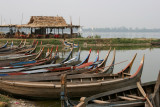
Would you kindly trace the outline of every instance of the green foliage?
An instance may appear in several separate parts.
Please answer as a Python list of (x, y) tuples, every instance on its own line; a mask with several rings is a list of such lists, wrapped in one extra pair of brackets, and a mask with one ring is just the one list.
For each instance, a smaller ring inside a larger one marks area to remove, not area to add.
[(101, 38), (101, 36), (99, 35), (95, 35), (94, 39), (95, 38)]
[(0, 93), (0, 100), (1, 102), (5, 102), (8, 103), (11, 99), (7, 96), (1, 95)]
[(138, 44), (145, 43), (149, 43), (150, 40), (148, 39), (135, 39), (121, 38), (115, 38), (113, 39), (112, 37), (111, 42), (113, 44)]
[[(76, 43), (74, 44), (80, 44), (78, 45), (83, 46), (84, 43), (91, 44), (91, 45), (98, 44), (104, 44), (109, 45), (107, 44), (115, 45), (119, 45), (119, 44), (123, 45), (130, 44), (130, 45), (134, 44), (138, 45), (136, 44), (142, 44), (154, 42), (159, 42), (160, 40), (160, 39), (147, 39), (143, 38), (139, 39), (134, 38), (136, 39), (122, 38), (100, 38), (100, 36), (98, 35), (96, 35), (95, 38), (77, 38), (67, 39), (67, 41), (72, 42)], [(47, 44), (52, 46), (53, 45), (61, 45), (63, 44), (62, 40), (63, 42), (63, 39), (55, 39), (51, 38), (49, 39), (27, 39), (27, 41), (26, 45), (30, 45), (32, 44), (34, 40), (36, 40), (39, 42), (39, 46), (42, 40), (43, 45), (47, 45)], [(7, 40), (9, 43), (10, 46), (12, 40), (14, 41), (14, 45), (18, 45), (22, 39), (0, 39), (0, 45), (2, 45), (6, 43)]]

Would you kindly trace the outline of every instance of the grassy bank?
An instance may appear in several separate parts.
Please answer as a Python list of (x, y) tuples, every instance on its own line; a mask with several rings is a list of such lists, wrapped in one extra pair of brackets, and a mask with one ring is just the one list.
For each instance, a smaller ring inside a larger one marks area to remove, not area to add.
[[(141, 39), (137, 38), (138, 39), (134, 38), (136, 39), (122, 38), (110, 38), (108, 39), (104, 38), (98, 39), (100, 38), (94, 39), (96, 38), (77, 38), (73, 39), (67, 39), (67, 41), (76, 43), (77, 45), (77, 43), (81, 46), (86, 46), (84, 45), (91, 46), (104, 46), (109, 45), (114, 46), (118, 46), (133, 45), (150, 45), (151, 42), (160, 42), (160, 39), (149, 39), (139, 38)], [(52, 38), (48, 39), (35, 39), (39, 41), (39, 44), (42, 40), (43, 44), (44, 45), (50, 44), (55, 45), (61, 45), (63, 41), (63, 39), (57, 39)], [(12, 39), (10, 38), (8, 39), (0, 39), (0, 43), (1, 45), (5, 43), (7, 41), (9, 41), (10, 44), (13, 39), (15, 45), (19, 44), (22, 39), (14, 39), (16, 38)], [(32, 44), (33, 40), (36, 40), (34, 39), (27, 39), (27, 45), (28, 45)]]
[(6, 107), (9, 103), (11, 100), (11, 98), (7, 96), (3, 95), (0, 94), (0, 107)]

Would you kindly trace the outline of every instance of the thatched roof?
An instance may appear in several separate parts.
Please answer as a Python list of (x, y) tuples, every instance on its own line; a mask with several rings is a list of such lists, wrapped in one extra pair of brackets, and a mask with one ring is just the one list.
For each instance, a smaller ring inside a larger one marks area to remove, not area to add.
[(29, 24), (22, 25), (17, 26), (19, 27), (67, 27), (68, 26), (66, 22), (63, 17), (55, 16), (33, 16), (29, 19), (31, 20), (27, 23)]
[(29, 20), (28, 24), (18, 25), (0, 25), (0, 27), (9, 27), (13, 26), (11, 27), (26, 28), (38, 28), (42, 27), (49, 28), (68, 28), (73, 27), (77, 28), (81, 26), (77, 25), (75, 25), (67, 24), (64, 18), (59, 16), (31, 16), (30, 20)]

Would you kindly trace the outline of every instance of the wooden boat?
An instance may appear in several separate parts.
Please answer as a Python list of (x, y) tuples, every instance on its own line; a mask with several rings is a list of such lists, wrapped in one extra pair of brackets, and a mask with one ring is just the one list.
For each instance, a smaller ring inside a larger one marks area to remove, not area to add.
[(5, 61), (10, 62), (18, 60), (22, 61), (27, 59), (31, 59), (32, 57), (32, 59), (37, 58), (39, 58), (41, 55), (43, 51), (44, 47), (43, 48), (39, 50), (39, 52), (31, 54), (27, 55), (29, 54), (27, 54), (20, 56), (15, 56), (5, 57), (1, 57), (0, 62), (4, 61), (3, 62)]
[[(62, 74), (66, 74), (70, 76), (68, 76), (68, 81), (71, 81), (72, 78), (72, 81), (77, 81), (79, 80), (88, 78), (92, 77), (104, 79), (103, 78), (107, 79), (118, 78), (120, 78), (125, 76), (129, 76), (130, 75), (130, 71), (133, 63), (135, 59), (136, 53), (135, 55), (128, 65), (121, 71), (119, 73), (113, 74), (109, 74), (105, 72), (101, 72), (100, 70), (101, 68), (96, 71), (91, 69), (92, 68), (87, 69), (83, 67), (83, 69), (79, 67), (79, 69), (74, 68), (75, 69), (77, 70), (73, 70), (73, 68), (73, 66), (71, 71), (67, 69), (71, 69), (71, 67), (66, 67), (66, 69), (65, 71), (57, 72), (59, 73), (55, 72), (49, 72), (49, 70), (43, 69), (29, 71), (23, 72), (22, 71), (20, 75), (19, 73), (17, 74), (15, 73), (11, 74), (13, 73), (8, 74), (0, 74), (0, 76), (5, 76), (7, 75), (7, 77), (3, 77), (0, 79), (6, 80), (10, 80), (27, 81), (60, 81), (60, 77), (58, 77)], [(43, 74), (34, 74), (37, 72), (43, 72)], [(90, 62), (85, 65), (82, 64), (82, 66), (88, 66), (87, 64), (93, 64), (91, 63)], [(115, 51), (114, 49), (114, 53), (113, 60), (115, 56)], [(28, 75), (24, 75), (27, 73), (28, 73)], [(113, 64), (112, 67), (114, 66)], [(85, 77), (84, 75), (85, 72)], [(97, 56), (99, 56), (98, 54)], [(44, 73), (45, 71), (45, 75)], [(87, 79), (89, 80), (91, 79)], [(107, 55), (108, 57), (108, 54)], [(96, 58), (97, 60), (97, 57)], [(95, 67), (95, 64), (94, 65)], [(109, 67), (110, 69), (110, 66)], [(97, 73), (94, 73), (95, 72)], [(10, 75), (12, 76), (9, 76)]]
[(72, 59), (69, 60), (63, 63), (63, 65), (67, 66), (72, 65), (70, 66), (74, 66), (80, 63), (80, 51), (81, 53), (80, 49), (80, 47), (77, 55), (77, 56), (72, 58)]
[[(53, 47), (52, 46), (50, 53), (48, 50), (46, 57), (44, 59), (38, 60), (37, 60), (39, 56), (37, 56), (34, 60), (22, 62), (12, 63), (10, 63), (10, 65), (15, 66), (23, 65), (36, 63), (48, 60), (49, 57), (49, 60), (52, 56)], [(58, 46), (56, 49), (55, 55), (53, 56), (54, 58), (57, 54)]]
[(95, 61), (94, 59), (94, 64), (96, 65), (92, 65), (88, 67), (88, 69), (92, 69), (98, 65), (98, 64), (102, 63), (103, 60), (99, 60), (99, 50), (97, 50), (97, 55)]
[(12, 54), (14, 51), (22, 49), (21, 44), (22, 44), (22, 40), (20, 43), (17, 47), (13, 47), (13, 42), (12, 40), (11, 46), (8, 48), (4, 48), (0, 49), (0, 56), (6, 56), (8, 54)]
[[(32, 46), (29, 48), (25, 48), (27, 49), (20, 50), (14, 53), (17, 53), (15, 54), (26, 53), (31, 53), (35, 51), (38, 44), (38, 40), (34, 47)], [(24, 46), (23, 45), (23, 47), (24, 47)]]
[[(57, 57), (57, 52), (58, 46), (57, 48), (54, 56), (52, 58), (52, 54), (53, 46), (50, 52), (50, 56), (49, 57), (47, 56), (46, 58), (39, 60), (35, 60), (39, 57), (40, 57), (41, 54), (37, 55), (37, 56), (34, 60), (28, 61), (23, 62), (11, 63), (12, 66), (2, 67), (0, 67), (0, 71), (1, 73), (4, 72), (13, 72), (18, 70), (25, 69), (25, 67), (29, 67), (38, 65), (47, 64), (53, 62), (53, 61), (58, 59), (56, 59)], [(41, 51), (43, 51), (44, 48), (43, 47)], [(22, 69), (17, 69), (17, 68), (21, 68)]]
[(69, 53), (68, 57), (67, 57), (62, 61), (60, 62), (63, 63), (65, 62), (68, 61), (71, 56), (73, 52), (73, 48), (71, 48), (71, 51)]
[[(115, 58), (116, 52), (114, 47), (114, 49), (113, 56), (111, 64), (109, 66), (104, 68), (101, 72), (101, 73), (112, 74), (113, 72), (115, 62)], [(100, 70), (101, 70), (101, 69), (100, 68)]]
[(77, 44), (73, 44), (75, 43), (68, 42), (64, 40), (63, 42), (65, 46), (69, 47), (78, 48), (80, 46)]
[(17, 47), (22, 47), (23, 41), (22, 39), (20, 43)]
[[(79, 64), (76, 65), (79, 66), (83, 64), (88, 62), (92, 49), (90, 49), (88, 56)], [(99, 53), (98, 54), (99, 56)]]
[[(31, 61), (31, 63), (34, 63), (36, 61), (32, 61), (30, 60), (35, 60), (37, 58), (41, 57), (43, 50), (42, 48), (39, 52), (32, 54), (19, 57), (12, 57), (6, 60), (2, 60), (0, 61), (0, 65), (3, 69), (6, 65), (7, 69), (9, 66), (12, 66), (11, 63), (19, 63), (21, 60), (21, 62), (24, 61), (22, 62), (27, 61)], [(14, 66), (14, 68), (15, 68), (15, 67)]]
[[(122, 78), (109, 79), (105, 80), (106, 79), (101, 80), (96, 77), (96, 78), (89, 77), (91, 78), (89, 79), (81, 79), (80, 82), (78, 81), (75, 82), (73, 81), (68, 82), (67, 85), (68, 95), (71, 97), (75, 97), (88, 96), (96, 94), (102, 92), (109, 91), (114, 89), (121, 88), (125, 87), (127, 83), (128, 86), (136, 84), (137, 80), (138, 82), (140, 78), (142, 73), (144, 61), (144, 56), (143, 58), (140, 65), (138, 69), (133, 75)], [(60, 82), (22, 82), (16, 81), (0, 80), (0, 90), (3, 91), (10, 93), (17, 96), (22, 96), (28, 98), (41, 98), (46, 99), (59, 98), (60, 89), (61, 87)]]
[[(9, 51), (13, 49), (13, 42), (12, 40), (10, 47), (8, 48), (2, 48), (0, 49), (0, 53), (6, 52)], [(9, 42), (5, 43), (8, 44), (8, 43)]]
[[(51, 68), (48, 70), (54, 72), (59, 71), (70, 70), (74, 70), (79, 69), (79, 66), (81, 66), (79, 63), (77, 67), (77, 65), (75, 66), (71, 66), (63, 67), (55, 68)], [(97, 68), (101, 67), (101, 66), (105, 65), (106, 62), (108, 58), (109, 54), (111, 50), (112, 49), (110, 49), (107, 55), (103, 61), (103, 62), (99, 64)], [(91, 51), (90, 49), (89, 56), (91, 52)], [(93, 61), (92, 64), (94, 63)]]
[[(66, 65), (67, 64), (50, 64), (46, 65), (36, 66), (28, 68), (23, 68), (25, 67), (29, 67), (25, 65), (21, 66), (14, 66), (9, 69), (4, 69), (6, 70), (2, 69), (4, 70), (0, 70), (1, 73), (6, 73), (4, 74), (0, 74), (0, 76), (16, 75), (23, 75), (27, 74), (40, 73), (48, 72), (51, 70), (47, 69), (43, 69), (46, 68), (53, 67), (51, 68), (56, 67), (58, 67)], [(81, 66), (77, 66), (77, 68), (82, 68), (90, 65), (94, 63), (91, 62), (85, 65), (83, 63)], [(79, 50), (78, 55), (76, 59), (79, 59), (80, 55), (79, 56), (80, 52)], [(65, 69), (71, 68), (71, 66), (69, 67), (65, 67)], [(16, 69), (10, 69), (14, 67)], [(17, 72), (15, 73), (9, 73), (11, 72)]]
[[(26, 41), (25, 39), (23, 46), (22, 45), (22, 40), (20, 43), (17, 47), (9, 46), (11, 47), (0, 50), (0, 55), (2, 56), (10, 54), (14, 54), (20, 52), (18, 53), (25, 53), (29, 51), (32, 51), (36, 45), (35, 41), (36, 42), (35, 40), (32, 45), (28, 47), (24, 46), (26, 45)], [(12, 43), (12, 45), (13, 45), (13, 44)], [(23, 49), (23, 52), (22, 51)], [(25, 50), (25, 51), (24, 52), (24, 50)]]
[(8, 40), (4, 45), (0, 47), (0, 49), (6, 48), (8, 44)]
[[(65, 58), (62, 62), (58, 64), (54, 64), (55, 61), (55, 56), (57, 59), (57, 50), (54, 56), (53, 57), (54, 59), (52, 59), (51, 64), (47, 64), (43, 65), (39, 64), (40, 63), (42, 62), (40, 62), (33, 64), (34, 66), (32, 67), (28, 67), (28, 64), (26, 65), (21, 66), (17, 65), (19, 66), (15, 66), (12, 68), (11, 66), (12, 69), (9, 68), (11, 67), (5, 67), (8, 69), (2, 70), (0, 70), (1, 74), (3, 71), (3, 73), (16, 72), (14, 71), (18, 72), (22, 71), (22, 70), (26, 72), (27, 70), (29, 74), (30, 73), (32, 72), (33, 73), (37, 73), (35, 72), (39, 73), (43, 71), (45, 72), (50, 70), (46, 70), (45, 68), (54, 67), (58, 67), (63, 66), (64, 61), (63, 63), (64, 60), (67, 61), (71, 55), (71, 54), (73, 50), (72, 50), (68, 53), (70, 54), (66, 57), (68, 58)], [(36, 66), (34, 65), (38, 64), (40, 65)], [(25, 66), (29, 68), (24, 68), (24, 66)], [(37, 69), (42, 69), (38, 71)], [(35, 71), (30, 71), (32, 70), (37, 70)], [(58, 50), (58, 47), (55, 49)], [(52, 53), (50, 56), (51, 58)], [(18, 73), (17, 73), (18, 75), (20, 74)], [(3, 67), (1, 68), (3, 69)], [(53, 51), (53, 48), (52, 49)]]
[(147, 82), (149, 83), (144, 83), (143, 82), (142, 87), (138, 81), (137, 84), (138, 85), (127, 86), (119, 89), (115, 89), (110, 91), (105, 92), (96, 94), (92, 96), (86, 98), (84, 97), (81, 98), (80, 103), (76, 104), (70, 103), (72, 102), (68, 100), (68, 102), (66, 99), (66, 107), (98, 107), (96, 106), (105, 107), (141, 107), (160, 107), (160, 98), (159, 100), (160, 94), (159, 95), (160, 91), (159, 89), (160, 85), (160, 72), (157, 81)]

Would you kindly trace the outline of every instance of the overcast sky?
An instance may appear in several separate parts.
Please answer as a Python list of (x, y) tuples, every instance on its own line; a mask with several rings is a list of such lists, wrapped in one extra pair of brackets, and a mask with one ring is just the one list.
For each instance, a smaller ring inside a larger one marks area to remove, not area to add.
[[(70, 15), (72, 18), (73, 24), (79, 24), (79, 16), (80, 18), (80, 22), (81, 26), (83, 26), (87, 28), (90, 27), (119, 27), (123, 26), (127, 27), (150, 28), (160, 28), (160, 0), (0, 0), (0, 20), (2, 16), (2, 22), (6, 24), (10, 24), (10, 22), (13, 24), (21, 24), (21, 19), (23, 24), (26, 24), (29, 20), (31, 16), (60, 16), (64, 17), (68, 24), (69, 22), (70, 24)], [(22, 18), (22, 13), (23, 15), (23, 21)]]

